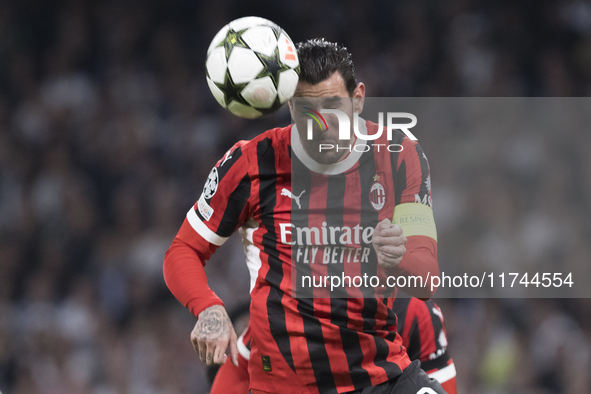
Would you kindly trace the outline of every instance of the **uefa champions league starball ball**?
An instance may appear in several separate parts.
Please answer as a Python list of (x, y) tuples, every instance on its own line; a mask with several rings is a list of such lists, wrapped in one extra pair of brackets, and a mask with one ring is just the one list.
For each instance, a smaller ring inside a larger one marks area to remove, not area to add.
[(299, 78), (299, 62), (294, 43), (283, 29), (269, 20), (258, 17), (245, 17), (234, 20), (225, 26), (216, 34), (207, 51), (206, 68), (207, 84), (220, 105), (239, 117), (253, 119), (273, 112), (280, 108), (295, 92)]

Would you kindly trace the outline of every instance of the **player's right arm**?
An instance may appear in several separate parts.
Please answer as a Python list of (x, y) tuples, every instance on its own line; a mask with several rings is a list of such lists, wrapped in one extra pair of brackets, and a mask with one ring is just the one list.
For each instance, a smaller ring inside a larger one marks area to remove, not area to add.
[[(437, 238), (432, 208), (431, 191), (431, 182), (429, 164), (425, 155), (418, 142), (409, 139), (399, 132), (393, 141), (401, 144), (404, 149), (400, 152), (392, 155), (396, 169), (394, 174), (395, 204), (394, 215), (391, 221), (387, 219), (382, 220), (376, 227), (373, 237), (373, 244), (377, 254), (378, 263), (390, 275), (397, 277), (403, 276), (408, 278), (406, 287), (398, 286), (409, 295), (422, 299), (430, 299), (435, 292), (429, 285), (429, 278), (440, 275), (437, 257)], [(411, 278), (421, 277), (420, 281), (411, 280)]]
[(209, 365), (224, 363), (227, 357), (225, 353), (229, 345), (232, 362), (237, 365), (236, 334), (225, 310), (223, 303), (209, 287), (204, 269), (205, 262), (249, 216), (250, 180), (248, 176), (248, 160), (241, 150), (245, 142), (240, 142), (224, 155), (210, 173), (201, 196), (197, 202), (189, 211), (179, 231), (165, 255), (163, 268), (165, 281), (173, 295), (199, 319), (191, 335), (191, 340), (201, 359)]

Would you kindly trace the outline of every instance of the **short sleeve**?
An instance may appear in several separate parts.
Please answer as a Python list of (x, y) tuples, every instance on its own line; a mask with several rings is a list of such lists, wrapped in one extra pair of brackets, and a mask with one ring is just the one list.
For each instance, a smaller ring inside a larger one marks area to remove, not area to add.
[(429, 163), (427, 157), (418, 142), (405, 138), (402, 142), (403, 150), (398, 154), (396, 166), (396, 171), (394, 176), (395, 188), (396, 205), (407, 203), (420, 203), (428, 206), (432, 208), (431, 181)]
[[(225, 154), (212, 169), (207, 178), (201, 195), (196, 203), (187, 213), (186, 219), (194, 233), (213, 245), (220, 246), (227, 240), (230, 235), (250, 217), (249, 202), (251, 187), (251, 179), (249, 175), (249, 160), (244, 151), (247, 141), (240, 141), (229, 150)], [(191, 245), (200, 244), (200, 240), (186, 239), (191, 237), (191, 231), (183, 231), (183, 240)]]

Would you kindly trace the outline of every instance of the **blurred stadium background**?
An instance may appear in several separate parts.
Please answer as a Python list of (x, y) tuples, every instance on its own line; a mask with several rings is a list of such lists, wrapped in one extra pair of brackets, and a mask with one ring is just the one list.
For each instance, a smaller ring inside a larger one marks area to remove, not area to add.
[[(195, 319), (174, 300), (162, 282), (161, 261), (188, 208), (196, 201), (211, 166), (236, 141), (290, 121), (286, 110), (266, 120), (243, 121), (220, 109), (205, 84), (204, 59), (209, 41), (224, 24), (240, 16), (257, 15), (271, 19), (284, 28), (295, 42), (319, 36), (346, 44), (352, 53), (359, 79), (368, 85), (368, 96), (591, 96), (591, 2), (579, 0), (313, 1), (81, 0), (70, 1), (0, 0), (0, 392), (5, 393), (102, 393), (207, 393), (206, 371), (188, 341)], [(542, 261), (551, 267), (591, 263), (591, 133), (541, 135), (529, 129), (515, 138), (501, 140), (492, 135), (434, 135), (420, 139), (431, 162), (441, 266), (452, 261), (467, 265), (475, 258), (510, 267), (522, 261)], [(591, 300), (439, 299), (446, 321), (450, 349), (458, 371), (460, 393), (591, 394)], [(210, 283), (230, 309), (248, 296), (248, 277), (239, 240), (233, 238), (207, 265)]]

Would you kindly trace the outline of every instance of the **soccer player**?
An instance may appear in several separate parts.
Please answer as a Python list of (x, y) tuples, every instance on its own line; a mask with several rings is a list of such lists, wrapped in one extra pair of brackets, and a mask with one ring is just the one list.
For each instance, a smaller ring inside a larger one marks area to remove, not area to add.
[(411, 360), (420, 360), (422, 369), (431, 377), (437, 379), (448, 394), (457, 394), (456, 375), (455, 366), (447, 348), (448, 345), (443, 315), (438, 305), (432, 299), (424, 302), (415, 298), (405, 298), (397, 297), (391, 307), (398, 317), (397, 332), (401, 335), (403, 343)]
[[(311, 139), (295, 99), (290, 106), (296, 124), (269, 130), (249, 141), (237, 142), (211, 170), (200, 199), (189, 211), (164, 260), (164, 275), (170, 292), (198, 318), (190, 339), (202, 360), (209, 364), (224, 364), (227, 350), (234, 365), (238, 364), (237, 338), (222, 302), (208, 287), (203, 265), (236, 229), (240, 228), (251, 278), (251, 352), (249, 365), (250, 389), (253, 394), (266, 393), (445, 393), (440, 384), (421, 371), (418, 360), (411, 363), (395, 330), (396, 316), (388, 304), (389, 294), (351, 289), (356, 298), (292, 298), (293, 243), (312, 250), (309, 267), (322, 268), (322, 255), (331, 247), (333, 259), (341, 259), (341, 263), (330, 267), (384, 276), (425, 278), (438, 274), (436, 238), (432, 213), (429, 167), (426, 157), (417, 142), (396, 131), (390, 142), (385, 132), (371, 145), (351, 133), (350, 141), (341, 141), (336, 116), (326, 116), (326, 128), (314, 127)], [(321, 100), (321, 107), (339, 110), (353, 119), (353, 112), (361, 112), (366, 86), (356, 81), (350, 54), (341, 46), (315, 38), (297, 46), (301, 72), (295, 97)], [(340, 219), (326, 216), (327, 223), (318, 219), (321, 214), (310, 214), (308, 227), (297, 227), (292, 221), (303, 216), (291, 214), (297, 208), (297, 212), (341, 210)], [(300, 181), (309, 182), (310, 190), (292, 190), (292, 165), (303, 170)], [(432, 295), (430, 287), (406, 287), (404, 291), (414, 296), (427, 299)], [(403, 150), (379, 156), (374, 147), (398, 143)], [(359, 122), (360, 133), (375, 135), (379, 127), (373, 122)], [(391, 220), (419, 216), (426, 218), (419, 227), (410, 220), (399, 220), (401, 224), (393, 224)], [(370, 148), (366, 151), (342, 149), (347, 143)], [(333, 150), (319, 151), (320, 144), (332, 144)], [(344, 257), (352, 264), (341, 264)], [(324, 235), (322, 244), (317, 238)]]
[[(411, 360), (420, 360), (422, 369), (431, 377), (437, 379), (448, 394), (457, 394), (456, 375), (455, 365), (449, 354), (447, 347), (447, 340), (443, 315), (438, 305), (432, 299), (424, 302), (414, 298), (397, 298), (393, 303), (392, 308), (398, 317), (397, 333), (402, 336), (402, 342)], [(237, 394), (248, 394), (249, 381), (248, 368), (248, 361), (250, 357), (250, 330), (248, 326), (238, 339), (239, 364), (238, 368), (228, 361), (219, 369), (212, 384), (210, 394), (222, 394), (231, 392)]]

